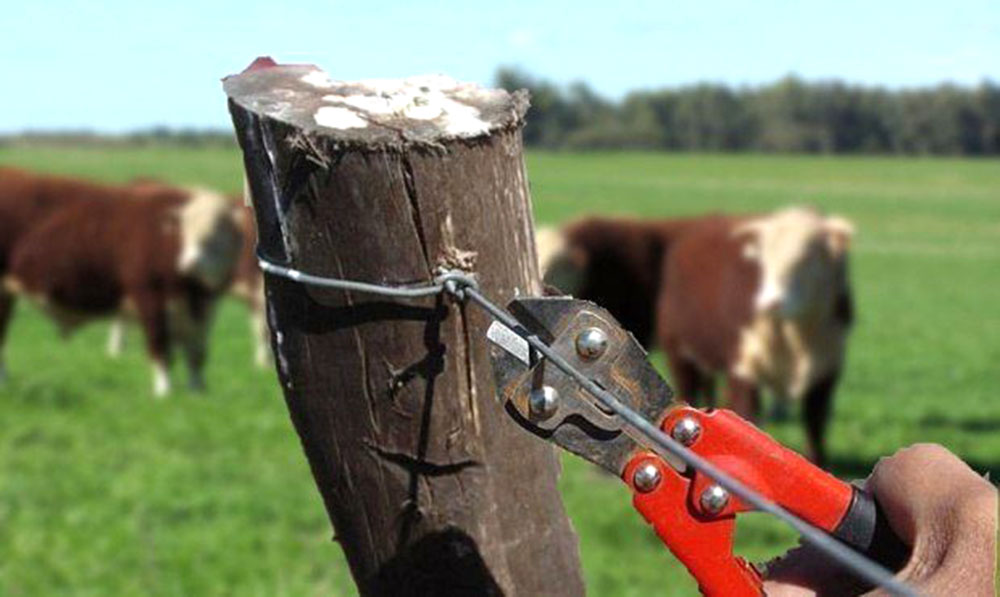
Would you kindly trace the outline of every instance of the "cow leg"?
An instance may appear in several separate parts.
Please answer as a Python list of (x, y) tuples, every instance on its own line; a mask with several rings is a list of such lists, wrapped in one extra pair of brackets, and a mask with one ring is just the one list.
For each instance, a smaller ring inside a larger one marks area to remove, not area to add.
[(759, 412), (759, 390), (756, 384), (735, 375), (729, 375), (726, 380), (726, 384), (728, 407), (742, 417), (752, 422), (757, 420)]
[(693, 362), (678, 356), (668, 355), (668, 362), (674, 389), (678, 397), (696, 406), (699, 404), (705, 384), (704, 376)]
[(208, 321), (192, 321), (191, 328), (182, 340), (189, 376), (189, 389), (200, 392), (206, 389), (204, 378), (204, 365), (206, 361), (207, 349)]
[(716, 404), (716, 380), (713, 376), (700, 373), (702, 379), (700, 390), (701, 394), (704, 398), (706, 407), (711, 408), (715, 408)]
[(7, 293), (0, 289), (0, 384), (3, 384), (7, 378), (5, 363), (3, 357), (3, 350), (5, 343), (7, 328), (12, 315), (15, 299), (14, 295)]
[(803, 414), (807, 437), (809, 459), (819, 466), (824, 466), (826, 461), (825, 446), (825, 433), (830, 413), (833, 393), (839, 374), (839, 372), (824, 378), (812, 386), (806, 393)]
[(169, 394), (171, 387), (169, 376), (170, 352), (170, 333), (165, 302), (161, 297), (151, 294), (137, 297), (135, 301), (139, 316), (139, 322), (143, 329), (146, 341), (147, 350), (152, 362), (153, 376), (153, 392), (155, 397), (161, 398)]
[(251, 303), (250, 308), (251, 325), (255, 350), (254, 360), (257, 367), (261, 369), (267, 368), (272, 361), (269, 332), (266, 317), (266, 306), (262, 292), (258, 300)]
[(778, 422), (784, 422), (788, 420), (789, 412), (789, 406), (787, 398), (776, 396), (770, 413), (771, 420)]
[(109, 332), (107, 346), (107, 353), (109, 357), (116, 359), (120, 357), (123, 353), (125, 341), (126, 329), (126, 323), (124, 317), (120, 316), (112, 320)]
[(211, 301), (206, 297), (198, 295), (188, 296), (184, 303), (171, 310), (172, 328), (176, 329), (176, 335), (181, 344), (188, 370), (189, 388), (195, 391), (203, 391), (205, 387), (203, 372), (206, 359), (208, 333), (213, 313)]

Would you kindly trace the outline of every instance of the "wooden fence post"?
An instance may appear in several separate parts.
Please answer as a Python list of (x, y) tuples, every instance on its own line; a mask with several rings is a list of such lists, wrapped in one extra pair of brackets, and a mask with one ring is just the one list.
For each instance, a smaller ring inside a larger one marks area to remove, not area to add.
[[(557, 492), (558, 462), (552, 448), (517, 429), (496, 401), (485, 336), (490, 319), (479, 309), (442, 297), (404, 301), (309, 287), (268, 275), (266, 289), (276, 367), (291, 415), (355, 580), (363, 595), (583, 595), (576, 539)], [(433, 78), (336, 84), (314, 66), (282, 65), (261, 58), (247, 70), (224, 81), (253, 199), (262, 252), (274, 261), (318, 275), (389, 284), (429, 282), (438, 267), (461, 267), (475, 272), (485, 293), (501, 304), (517, 294), (540, 294), (521, 132), (527, 97)]]

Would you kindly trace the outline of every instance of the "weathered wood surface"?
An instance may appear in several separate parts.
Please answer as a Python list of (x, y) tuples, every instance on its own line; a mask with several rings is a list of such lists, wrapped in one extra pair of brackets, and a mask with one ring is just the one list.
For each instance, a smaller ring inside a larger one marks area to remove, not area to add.
[[(490, 320), (480, 309), (441, 297), (400, 302), (372, 296), (311, 288), (270, 276), (266, 282), (270, 325), (278, 372), (288, 406), (340, 542), (363, 595), (583, 595), (576, 539), (557, 493), (558, 462), (551, 447), (521, 431), (507, 417), (495, 397), (485, 333)], [(527, 101), (522, 97), (427, 78), (414, 82), (333, 83), (312, 66), (253, 69), (225, 81), (255, 207), (262, 249), (269, 257), (310, 273), (380, 283), (398, 284), (428, 281), (440, 265), (474, 269), (486, 294), (502, 304), (519, 293), (540, 293), (520, 129)], [(364, 125), (343, 112), (316, 118), (323, 106), (350, 109)], [(435, 117), (434, 101), (444, 107)]]

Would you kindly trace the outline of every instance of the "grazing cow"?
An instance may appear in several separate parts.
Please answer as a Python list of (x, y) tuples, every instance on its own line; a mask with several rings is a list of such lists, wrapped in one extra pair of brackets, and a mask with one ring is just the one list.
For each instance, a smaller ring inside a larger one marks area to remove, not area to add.
[[(55, 211), (67, 206), (96, 199), (105, 199), (111, 197), (125, 198), (127, 193), (117, 188), (92, 184), (67, 178), (39, 175), (15, 168), (0, 167), (0, 280), (4, 277), (9, 267), (11, 254), (18, 242)], [(15, 298), (0, 284), (0, 348), (4, 343), (7, 329), (13, 310)], [(6, 375), (3, 359), (0, 353), (0, 382)]]
[[(229, 290), (234, 297), (246, 304), (250, 315), (250, 326), (254, 349), (254, 363), (260, 368), (266, 367), (271, 361), (271, 352), (266, 317), (266, 308), (262, 273), (257, 262), (256, 250), (256, 235), (253, 211), (238, 198), (230, 198), (235, 207), (235, 216), (242, 238), (240, 254)], [(109, 335), (107, 348), (109, 356), (118, 357), (123, 352), (125, 336), (125, 321), (120, 318), (113, 322)], [(167, 189), (172, 188), (155, 179), (139, 178), (130, 182), (130, 188), (150, 192), (156, 189)]]
[(159, 397), (169, 392), (168, 366), (173, 342), (179, 342), (186, 356), (192, 387), (201, 388), (208, 326), (216, 296), (231, 282), (241, 241), (231, 201), (207, 190), (130, 189), (38, 176), (35, 185), (23, 184), (20, 202), (29, 203), (49, 194), (75, 198), (51, 213), (13, 243), (7, 260), (4, 284), (8, 298), (20, 293), (34, 300), (53, 317), (66, 335), (80, 324), (95, 317), (114, 315), (123, 311), (134, 313), (142, 324), (154, 369), (154, 393)]
[(571, 280), (563, 289), (605, 306), (648, 347), (655, 344), (665, 351), (673, 381), (680, 395), (694, 402), (714, 399), (714, 376), (724, 375), (729, 406), (751, 420), (758, 414), (760, 389), (766, 389), (782, 404), (791, 399), (804, 399), (804, 417), (811, 459), (822, 464), (825, 458), (823, 441), (832, 395), (842, 367), (846, 338), (852, 319), (852, 302), (847, 269), (847, 248), (854, 229), (846, 220), (801, 208), (791, 208), (769, 214), (743, 217), (716, 216), (656, 222), (592, 219), (575, 223), (563, 230), (562, 249), (547, 252), (546, 280)]

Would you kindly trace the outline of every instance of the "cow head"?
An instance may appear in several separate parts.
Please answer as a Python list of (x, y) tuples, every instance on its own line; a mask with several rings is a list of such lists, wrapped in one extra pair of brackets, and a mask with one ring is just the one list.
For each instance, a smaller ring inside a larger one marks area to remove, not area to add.
[(237, 206), (224, 196), (204, 189), (191, 189), (187, 200), (179, 212), (180, 234), (180, 251), (178, 257), (178, 268), (180, 273), (195, 278), (207, 288), (214, 291), (221, 290), (229, 281), (234, 271), (243, 241), (238, 222)]
[(836, 216), (825, 216), (811, 209), (793, 207), (744, 222), (736, 228), (735, 234), (741, 243), (744, 257), (759, 264), (760, 278), (755, 301), (755, 311), (791, 318), (803, 317), (819, 308), (835, 297), (843, 278), (843, 265), (850, 240), (855, 232), (852, 224), (844, 218)]

